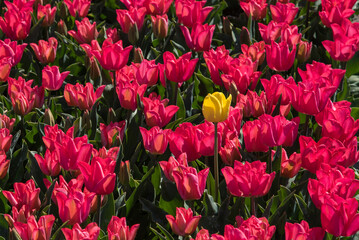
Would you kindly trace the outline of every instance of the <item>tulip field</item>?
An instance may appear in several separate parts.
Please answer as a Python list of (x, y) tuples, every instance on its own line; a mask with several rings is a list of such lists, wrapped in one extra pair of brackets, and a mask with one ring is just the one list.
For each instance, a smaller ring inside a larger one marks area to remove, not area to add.
[(359, 2), (354, 0), (0, 0), (0, 239), (22, 240), (141, 240), (342, 240), (359, 239), (359, 154), (358, 150), (359, 106)]

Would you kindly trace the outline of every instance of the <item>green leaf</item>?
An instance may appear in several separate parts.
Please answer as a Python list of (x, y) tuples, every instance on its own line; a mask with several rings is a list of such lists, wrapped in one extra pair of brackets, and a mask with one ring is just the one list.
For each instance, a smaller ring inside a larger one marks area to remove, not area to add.
[(349, 89), (348, 82), (346, 77), (344, 77), (342, 85), (342, 91), (341, 91), (337, 93), (337, 97), (336, 99), (337, 101), (341, 101), (347, 99), (347, 98), (349, 94)]
[(167, 224), (166, 216), (167, 214), (164, 210), (157, 206), (155, 204), (144, 198), (140, 198), (139, 200), (142, 206), (142, 210), (147, 212), (150, 213), (151, 217), (153, 222), (160, 223), (158, 224), (163, 225)]
[(134, 190), (126, 202), (126, 216), (130, 215), (129, 214), (136, 202), (139, 198), (144, 190), (145, 183), (150, 177), (153, 173), (154, 171), (154, 167), (153, 167), (142, 177), (141, 182), (138, 187)]
[(182, 119), (186, 118), (186, 110), (183, 99), (180, 93), (180, 91), (178, 91), (177, 104), (177, 105), (179, 108), (178, 112), (177, 110), (176, 117), (178, 118), (182, 118)]
[(56, 232), (52, 235), (51, 240), (54, 240), (59, 239), (58, 236), (61, 232), (62, 233), (61, 229), (65, 227), (69, 221), (69, 220), (65, 222), (56, 230)]
[(154, 173), (152, 174), (151, 178), (151, 182), (154, 187), (156, 194), (156, 195), (160, 194), (161, 189), (160, 191), (161, 175), (161, 169), (159, 165), (158, 163), (155, 167)]
[(28, 154), (29, 160), (30, 158), (31, 166), (31, 173), (35, 181), (40, 188), (42, 192), (47, 192), (47, 189), (43, 181), (43, 174), (34, 155), (34, 152), (29, 151)]
[(352, 59), (347, 62), (346, 67), (346, 77), (348, 77), (348, 78), (353, 75), (359, 73), (359, 63), (358, 65), (359, 59), (359, 52), (356, 52), (356, 53)]
[(174, 238), (172, 236), (164, 227), (157, 223), (157, 226), (165, 236), (167, 240), (174, 240)]
[(107, 195), (107, 201), (106, 205), (102, 207), (101, 212), (101, 220), (100, 225), (101, 223), (101, 229), (105, 230), (107, 227), (113, 215), (114, 217), (115, 213), (115, 205), (114, 196), (112, 192), (111, 194)]
[(158, 232), (158, 231), (151, 227), (150, 228), (150, 229), (158, 238), (162, 240), (166, 240), (166, 237), (165, 237)]

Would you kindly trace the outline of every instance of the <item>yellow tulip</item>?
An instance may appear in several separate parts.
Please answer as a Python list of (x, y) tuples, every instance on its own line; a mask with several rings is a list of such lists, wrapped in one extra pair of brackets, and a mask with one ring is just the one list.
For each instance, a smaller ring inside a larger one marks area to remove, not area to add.
[(202, 111), (205, 119), (210, 122), (220, 122), (224, 121), (228, 118), (230, 105), (231, 105), (232, 96), (231, 95), (226, 99), (224, 94), (221, 92), (216, 92), (212, 94), (209, 94), (205, 97), (202, 108)]

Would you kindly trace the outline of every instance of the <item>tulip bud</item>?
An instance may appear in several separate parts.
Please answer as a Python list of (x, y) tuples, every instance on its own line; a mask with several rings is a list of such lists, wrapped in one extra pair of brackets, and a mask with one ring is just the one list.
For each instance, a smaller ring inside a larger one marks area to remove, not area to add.
[(223, 32), (228, 35), (231, 35), (232, 31), (232, 24), (228, 18), (229, 17), (223, 17)]
[(140, 63), (142, 62), (144, 58), (142, 50), (139, 48), (135, 48), (134, 51), (134, 61), (132, 62), (136, 63)]
[(131, 25), (129, 29), (128, 35), (128, 39), (130, 43), (134, 45), (138, 40), (139, 38), (139, 33), (138, 28), (136, 23), (132, 25)]
[(113, 108), (109, 108), (107, 116), (107, 121), (108, 123), (115, 122), (116, 122), (116, 114)]
[(123, 185), (127, 185), (129, 183), (130, 177), (130, 163), (127, 159), (127, 161), (122, 161), (120, 165), (119, 180), (119, 182)]
[(168, 16), (166, 15), (161, 16), (157, 15), (159, 16), (153, 16), (151, 17), (152, 21), (152, 27), (155, 38), (162, 39), (166, 37), (168, 33)]
[(91, 58), (90, 59), (90, 75), (91, 79), (95, 80), (96, 79), (100, 77), (101, 73), (101, 71), (95, 58), (93, 57)]
[(240, 34), (240, 42), (241, 44), (245, 44), (249, 46), (251, 45), (251, 41), (249, 32), (247, 28), (246, 27), (242, 27), (242, 30)]
[(62, 19), (58, 22), (57, 27), (57, 33), (58, 31), (61, 35), (65, 35), (66, 36), (67, 34), (67, 27), (64, 21)]
[(229, 92), (232, 97), (233, 95), (233, 99), (237, 99), (238, 94), (240, 94), (235, 83), (233, 82), (231, 82), (229, 88)]
[[(68, 15), (68, 11), (65, 3), (63, 1), (60, 7), (60, 18), (61, 18), (60, 22), (63, 20), (61, 19), (66, 19), (66, 18)], [(66, 32), (67, 34), (67, 31)]]
[(48, 109), (45, 109), (44, 119), (44, 123), (48, 125), (53, 126), (55, 125), (55, 121), (52, 113), (50, 109), (46, 108)]
[(65, 121), (64, 128), (64, 130), (65, 132), (73, 126), (72, 120), (68, 117), (67, 117)]
[(83, 114), (83, 120), (82, 118), (84, 128), (88, 130), (91, 128), (91, 124), (90, 115), (89, 111), (86, 109)]

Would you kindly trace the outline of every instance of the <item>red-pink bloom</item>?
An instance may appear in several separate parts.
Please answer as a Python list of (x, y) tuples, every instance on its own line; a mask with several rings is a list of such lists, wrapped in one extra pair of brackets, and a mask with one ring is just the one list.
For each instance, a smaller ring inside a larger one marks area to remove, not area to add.
[(176, 0), (175, 2), (176, 14), (179, 23), (181, 23), (185, 26), (191, 28), (196, 24), (194, 23), (198, 23), (202, 24), (206, 19), (209, 13), (212, 11), (213, 7), (208, 7), (210, 6), (204, 7), (207, 1), (183, 0)]
[(107, 28), (106, 30), (106, 34), (107, 38), (111, 38), (113, 43), (115, 43), (120, 40), (119, 34), (118, 33), (117, 28)]
[(75, 22), (77, 27), (77, 32), (76, 32), (73, 30), (68, 31), (68, 34), (74, 38), (79, 44), (81, 44), (85, 43), (90, 44), (92, 40), (96, 40), (99, 34), (96, 28), (96, 22), (93, 22), (93, 24), (91, 24), (88, 18), (85, 18), (80, 22), (76, 20)]
[(291, 24), (293, 21), (299, 9), (292, 3), (283, 4), (279, 2), (277, 2), (276, 5), (270, 5), (270, 10), (272, 15), (272, 19), (277, 22), (284, 22), (288, 24)]
[(92, 155), (93, 157), (110, 158), (113, 160), (115, 160), (117, 159), (117, 155), (119, 150), (119, 147), (113, 147), (107, 150), (105, 147), (103, 147), (98, 150), (94, 149), (93, 150)]
[(135, 74), (137, 82), (141, 85), (146, 84), (147, 86), (151, 86), (156, 85), (157, 81), (158, 81), (159, 73), (160, 70), (158, 66), (155, 62), (155, 60), (148, 60), (144, 59), (141, 63), (138, 64), (132, 63), (132, 65), (136, 70), (136, 74)]
[(26, 182), (27, 183), (15, 182), (14, 185), (14, 192), (7, 191), (3, 190), (2, 192), (3, 194), (7, 199), (13, 207), (20, 211), (24, 206), (25, 209), (25, 215), (27, 216), (31, 214), (40, 208), (41, 202), (39, 198), (40, 190), (40, 188), (36, 188), (35, 186), (35, 182), (31, 179)]
[(187, 159), (187, 155), (186, 153), (182, 153), (177, 159), (171, 156), (168, 160), (169, 161), (160, 161), (159, 163), (161, 167), (163, 172), (168, 180), (172, 181), (173, 182), (175, 181), (172, 174), (175, 169), (179, 166), (188, 167)]
[(168, 145), (168, 140), (171, 130), (169, 129), (162, 130), (160, 127), (156, 126), (148, 130), (142, 127), (140, 127), (140, 131), (143, 139), (144, 148), (149, 152), (154, 155), (159, 155), (163, 154), (166, 150)]
[(257, 218), (255, 216), (251, 216), (251, 217), (245, 220), (242, 217), (238, 216), (236, 218), (238, 229), (244, 233), (246, 237), (245, 239), (257, 239), (268, 240), (272, 239), (273, 236), (275, 232), (276, 228), (275, 226), (270, 226), (267, 219), (265, 217)]
[(144, 1), (146, 0), (120, 0), (128, 9), (132, 7), (137, 8), (139, 8), (144, 6)]
[(268, 66), (273, 70), (278, 71), (285, 71), (289, 70), (292, 66), (294, 62), (296, 53), (296, 46), (293, 46), (292, 50), (290, 50), (289, 45), (285, 42), (280, 42), (279, 44), (273, 41), (272, 41), (271, 45), (267, 45), (266, 48), (266, 53)]
[(351, 140), (353, 136), (355, 136), (359, 128), (359, 120), (355, 120), (351, 115), (350, 102), (344, 101), (337, 102), (333, 103), (329, 100), (327, 105), (322, 112), (317, 115), (316, 119), (321, 127), (322, 125), (322, 136), (334, 138), (339, 140), (344, 143), (347, 141)]
[(323, 229), (327, 232), (335, 236), (335, 237), (342, 236), (350, 236), (356, 233), (359, 229), (359, 213), (357, 213), (358, 206), (358, 202), (355, 198), (341, 199), (339, 196), (334, 199), (330, 199), (323, 204), (321, 208), (321, 221)]
[(258, 82), (261, 72), (257, 71), (257, 62), (253, 62), (251, 58), (237, 58), (232, 61), (227, 74), (221, 74), (221, 78), (226, 89), (229, 90), (232, 83), (234, 84), (239, 92), (243, 94), (247, 92), (247, 89), (254, 90)]
[(266, 44), (271, 44), (271, 41), (275, 41), (281, 36), (281, 32), (283, 25), (283, 23), (278, 23), (274, 21), (270, 21), (268, 25), (265, 25), (261, 23), (258, 23), (259, 31), (263, 40)]
[(147, 88), (146, 84), (140, 86), (136, 80), (134, 79), (131, 81), (127, 81), (127, 79), (117, 78), (116, 93), (117, 93), (120, 103), (122, 107), (129, 110), (134, 111), (136, 110), (138, 104), (137, 99), (137, 95), (141, 98), (142, 98)]
[(281, 32), (281, 42), (286, 42), (291, 50), (292, 49), (301, 41), (302, 34), (298, 32), (298, 26), (294, 25), (291, 26), (287, 24), (283, 24)]
[(0, 180), (4, 178), (7, 174), (9, 166), (10, 166), (10, 160), (8, 160), (7, 161), (5, 152), (0, 151)]
[(224, 240), (241, 239), (247, 239), (245, 233), (243, 233), (240, 229), (235, 227), (231, 225), (225, 225), (224, 231), (224, 235), (223, 236), (218, 234), (213, 234), (210, 239), (213, 240)]
[(243, 126), (243, 134), (246, 150), (250, 152), (257, 151), (267, 151), (269, 147), (280, 146), (280, 145), (287, 146), (292, 146), (296, 138), (298, 133), (299, 122), (300, 120), (298, 116), (290, 121), (285, 118), (285, 117), (278, 115), (274, 117), (266, 114), (262, 114), (257, 120), (251, 121), (247, 121)]
[(45, 135), (42, 138), (46, 148), (52, 151), (55, 149), (55, 143), (58, 142), (62, 142), (63, 137), (66, 135), (72, 138), (73, 136), (74, 127), (69, 128), (66, 134), (61, 130), (58, 129), (58, 125), (57, 124), (53, 126), (47, 125), (44, 128)]
[(52, 228), (55, 220), (55, 217), (52, 215), (44, 215), (40, 217), (38, 222), (36, 222), (36, 220), (34, 216), (33, 215), (28, 218), (27, 219), (27, 223), (17, 222), (14, 223), (14, 227), (20, 236), (22, 240), (28, 240), (37, 239), (46, 240), (50, 240)]
[(201, 219), (201, 215), (195, 216), (193, 216), (193, 212), (192, 212), (191, 208), (187, 209), (180, 207), (179, 209), (177, 206), (176, 211), (176, 219), (174, 216), (170, 215), (166, 215), (166, 217), (170, 225), (172, 230), (176, 235), (183, 236), (187, 236), (192, 234), (196, 229), (200, 219)]
[(202, 156), (199, 152), (200, 148), (200, 144), (197, 137), (196, 127), (192, 125), (192, 124), (188, 122), (185, 122), (181, 124), (174, 130), (170, 136), (170, 140), (169, 143), (171, 152), (177, 159), (182, 153), (186, 153), (188, 158), (188, 161), (193, 161)]
[(0, 59), (0, 82), (6, 82), (11, 70), (12, 65), (8, 62), (12, 59), (11, 58), (5, 57), (1, 58)]
[(260, 65), (264, 62), (265, 58), (265, 42), (263, 41), (259, 42), (256, 42), (249, 46), (245, 44), (242, 44), (241, 47), (242, 52), (244, 57), (246, 58), (250, 57), (254, 63), (255, 62), (257, 61), (258, 65)]
[(266, 172), (266, 163), (264, 162), (256, 161), (251, 163), (247, 162), (243, 163), (236, 161), (234, 163), (234, 168), (229, 167), (227, 166), (222, 169), (223, 174), (229, 191), (232, 195), (240, 197), (258, 197), (263, 196), (267, 194), (271, 186), (275, 176), (275, 172), (268, 174)]
[(152, 24), (152, 29), (155, 37), (159, 39), (162, 39), (166, 37), (168, 33), (168, 17), (165, 13), (165, 15), (161, 15), (151, 16)]
[(289, 77), (285, 80), (280, 74), (276, 74), (272, 76), (270, 80), (265, 79), (261, 79), (261, 82), (263, 86), (268, 100), (268, 104), (275, 107), (279, 100), (280, 95), (281, 97), (281, 105), (288, 105), (290, 102), (290, 94), (292, 94), (292, 92), (288, 89), (295, 85), (295, 82), (293, 78), (294, 77)]
[(174, 0), (144, 0), (143, 6), (146, 7), (147, 10), (147, 14), (154, 15), (163, 15), (167, 13), (173, 1)]
[(157, 94), (155, 93), (151, 93), (147, 99), (147, 97), (143, 97), (142, 99), (144, 108), (144, 113), (146, 121), (146, 123), (149, 127), (158, 126), (161, 128), (165, 126), (170, 122), (172, 118), (176, 113), (178, 111), (179, 107), (174, 105), (167, 106), (167, 105), (169, 101), (168, 99), (161, 100), (161, 96), (157, 96)]
[(65, 86), (64, 93), (64, 97), (66, 101), (69, 106), (76, 106), (80, 108), (82, 110), (91, 110), (93, 106), (96, 101), (102, 94), (104, 90), (105, 86), (103, 85), (99, 87), (98, 87), (96, 91), (94, 91), (93, 86), (91, 83), (87, 82), (85, 86), (82, 85), (78, 83), (75, 84), (77, 85), (66, 84)]
[(2, 151), (6, 153), (10, 148), (12, 139), (13, 136), (10, 133), (9, 129), (5, 128), (1, 128), (0, 131), (0, 152), (2, 152)]
[(224, 147), (221, 147), (219, 151), (219, 153), (223, 162), (227, 165), (232, 166), (233, 166), (235, 160), (241, 161), (242, 159), (242, 157), (239, 150), (241, 147), (238, 137), (235, 138), (230, 140), (231, 139), (225, 139), (225, 143)]
[(333, 167), (340, 165), (345, 167), (349, 167), (354, 165), (359, 159), (359, 154), (357, 151), (357, 142), (356, 137), (352, 137), (350, 141), (349, 140), (345, 143), (335, 139), (327, 137), (323, 137), (316, 143), (311, 137), (300, 136), (299, 140), (301, 152), (302, 163), (302, 167), (306, 169), (315, 174), (320, 168), (323, 163), (329, 164)]
[(255, 118), (260, 116), (265, 113), (266, 113), (270, 114), (272, 109), (270, 105), (268, 109), (268, 106), (266, 94), (263, 90), (259, 97), (256, 92), (248, 90), (246, 95), (242, 95), (241, 92), (237, 97), (237, 103), (243, 110), (243, 115), (246, 117), (254, 116)]
[(320, 227), (309, 228), (309, 224), (306, 221), (302, 220), (301, 223), (292, 223), (286, 222), (285, 225), (285, 240), (312, 240), (323, 239), (325, 235), (325, 231)]
[(86, 226), (86, 228), (82, 229), (80, 225), (77, 222), (72, 228), (72, 229), (67, 228), (63, 228), (61, 229), (66, 239), (67, 240), (77, 240), (81, 239), (88, 240), (97, 240), (100, 233), (100, 229), (96, 223), (94, 221)]
[(19, 45), (18, 45), (17, 41), (12, 41), (9, 39), (5, 39), (4, 41), (0, 40), (0, 60), (4, 60), (4, 64), (2, 69), (0, 66), (0, 81), (6, 81), (6, 77), (8, 76), (7, 71), (8, 70), (13, 66), (17, 65), (20, 61), (23, 55), (24, 49), (25, 49), (27, 45), (26, 43)]
[(119, 9), (116, 10), (117, 16), (117, 20), (119, 23), (123, 32), (127, 34), (131, 28), (133, 28), (135, 24), (136, 26), (139, 31), (142, 27), (144, 22), (144, 18), (146, 13), (146, 9), (142, 7), (143, 8), (132, 8), (132, 6), (129, 10)]
[(76, 17), (77, 15), (81, 18), (86, 17), (88, 13), (91, 4), (91, 0), (64, 0), (64, 2), (67, 6), (71, 15), (71, 16)]
[(72, 190), (68, 192), (57, 191), (55, 195), (58, 207), (60, 219), (64, 222), (68, 221), (68, 225), (73, 225), (76, 223), (80, 224), (85, 221), (88, 216), (90, 212), (91, 207), (91, 203), (94, 197), (95, 197), (95, 193), (90, 193), (86, 194), (79, 190)]
[[(281, 168), (280, 166), (281, 172), (281, 176), (288, 177), (286, 178), (291, 178), (295, 176), (299, 171), (302, 165), (301, 154), (295, 153), (293, 153), (288, 159), (288, 156), (285, 150), (286, 149), (282, 149), (281, 164)], [(272, 150), (272, 159), (274, 156), (275, 152), (276, 151)]]
[(344, 20), (348, 18), (356, 11), (352, 10), (352, 9), (357, 0), (349, 0), (345, 1), (341, 0), (333, 0), (335, 1), (327, 0), (323, 0), (322, 2), (321, 0), (322, 6), (322, 11), (318, 13), (324, 25), (328, 27), (329, 28), (331, 24), (338, 23), (336, 24), (341, 24), (343, 20)]
[(242, 110), (238, 105), (235, 107), (230, 107), (229, 115), (227, 119), (225, 121), (218, 123), (218, 130), (221, 134), (222, 136), (221, 145), (225, 144), (225, 139), (232, 139), (239, 136), (240, 134), (243, 115)]
[(310, 115), (315, 115), (322, 111), (325, 107), (330, 97), (333, 95), (337, 88), (334, 86), (326, 85), (324, 86), (320, 83), (311, 81), (303, 82), (298, 82), (298, 85), (292, 84), (291, 88), (287, 88), (292, 92), (289, 96), (291, 98), (291, 102), (295, 110), (299, 112), (304, 113)]
[[(57, 204), (56, 196), (57, 192), (62, 192), (66, 195), (73, 193), (76, 191), (81, 191), (81, 190), (83, 187), (83, 175), (81, 174), (76, 177), (72, 179), (67, 183), (66, 181), (62, 175), (59, 175), (59, 181), (56, 181), (55, 184), (53, 194), (51, 198)], [(50, 187), (52, 183), (49, 180), (45, 179), (43, 180), (46, 187), (48, 188)]]
[(129, 55), (132, 49), (132, 45), (125, 48), (123, 48), (121, 40), (115, 43), (112, 42), (112, 39), (107, 38), (104, 42), (102, 46), (102, 50), (94, 50), (92, 51), (93, 55), (97, 58), (103, 68), (107, 70), (115, 71), (120, 69), (126, 65), (128, 61)]
[(134, 224), (131, 228), (127, 226), (126, 219), (125, 217), (121, 218), (117, 217), (118, 216), (113, 216), (110, 221), (107, 228), (108, 236), (109, 239), (118, 240), (134, 240), (140, 224)]
[(197, 173), (196, 169), (192, 167), (179, 166), (173, 170), (172, 175), (176, 184), (178, 192), (183, 200), (196, 200), (200, 199), (203, 194), (206, 184), (207, 177), (209, 172), (209, 167)]
[(92, 192), (96, 193), (98, 195), (106, 195), (112, 193), (114, 189), (116, 181), (116, 175), (114, 172), (116, 161), (114, 161), (110, 158), (105, 158), (105, 159), (98, 157), (94, 157), (91, 161), (91, 165), (85, 162), (78, 162), (78, 166), (81, 172), (84, 177), (84, 183), (87, 189)]
[[(211, 122), (205, 120), (205, 122), (195, 126), (195, 130), (197, 134), (197, 140), (199, 143), (199, 154), (203, 156), (213, 156), (214, 154), (214, 135), (215, 137), (214, 128), (214, 124)], [(222, 131), (218, 131), (218, 143), (219, 141), (218, 150), (219, 150), (221, 144), (222, 136), (221, 137)]]
[(57, 8), (55, 5), (52, 9), (50, 4), (48, 4), (44, 6), (40, 4), (38, 5), (37, 14), (37, 19), (39, 20), (44, 17), (44, 19), (42, 23), (42, 26), (48, 27), (52, 25), (54, 23), (55, 17), (56, 12)]
[(14, 126), (15, 120), (15, 118), (11, 118), (11, 119), (7, 116), (5, 114), (1, 114), (0, 112), (0, 129), (3, 128), (7, 128), (11, 133)]
[(58, 42), (55, 37), (50, 37), (48, 41), (43, 40), (39, 40), (38, 45), (34, 43), (30, 43), (30, 45), (34, 52), (37, 58), (40, 62), (44, 64), (51, 63), (55, 61)]
[(265, 18), (267, 10), (267, 5), (266, 0), (249, 0), (248, 2), (240, 1), (240, 5), (241, 7), (248, 17), (252, 16), (251, 17), (256, 20), (260, 20), (264, 18)]
[(14, 11), (13, 10), (17, 11), (32, 12), (33, 12), (33, 5), (35, 1), (36, 0), (14, 0), (11, 2), (5, 0), (4, 2), (8, 10)]
[(5, 35), (12, 40), (24, 40), (28, 35), (30, 31), (31, 25), (31, 13), (27, 11), (26, 11), (9, 10), (5, 12), (4, 17), (0, 17), (0, 28)]
[(210, 236), (208, 230), (206, 229), (202, 229), (196, 234), (196, 238), (194, 239), (192, 238), (191, 240), (210, 240)]
[(43, 157), (39, 154), (35, 154), (35, 157), (38, 164), (41, 170), (45, 175), (52, 176), (56, 176), (60, 173), (61, 169), (59, 157), (58, 153), (55, 151), (50, 151), (48, 148), (45, 153), (45, 156)]
[(41, 108), (44, 102), (44, 87), (40, 87), (36, 86), (32, 88), (31, 87), (33, 80), (26, 81), (21, 77), (17, 78), (19, 79), (8, 78), (8, 93), (11, 99), (14, 109), (15, 113), (23, 116), (30, 112), (34, 107)]
[(306, 71), (302, 70), (298, 68), (298, 72), (304, 83), (305, 82), (312, 82), (319, 83), (321, 88), (322, 87), (331, 86), (336, 86), (334, 87), (338, 88), (344, 76), (346, 71), (341, 69), (332, 69), (331, 65), (330, 64), (326, 65), (326, 64), (319, 62), (313, 61), (312, 64), (307, 64), (306, 67)]
[(206, 24), (202, 25), (201, 23), (196, 23), (193, 27), (190, 33), (188, 28), (183, 26), (180, 27), (184, 36), (187, 46), (191, 49), (197, 52), (209, 51), (211, 46), (212, 39), (215, 27), (215, 25), (210, 25)]
[(327, 164), (323, 163), (320, 169), (316, 171), (317, 180), (313, 179), (309, 179), (308, 186), (308, 191), (313, 202), (316, 207), (320, 209), (323, 204), (325, 204), (327, 198), (333, 198), (333, 195), (346, 199), (354, 197), (359, 189), (359, 180), (355, 180), (355, 173), (352, 169), (339, 166), (333, 167)]
[(42, 86), (46, 89), (50, 91), (55, 91), (60, 89), (64, 81), (64, 80), (70, 72), (68, 71), (67, 71), (60, 73), (59, 68), (58, 66), (53, 66), (51, 67), (48, 65), (44, 67), (44, 68), (42, 71)]
[(93, 145), (88, 143), (87, 135), (73, 139), (74, 138), (64, 135), (61, 142), (55, 142), (55, 149), (58, 153), (60, 157), (60, 166), (66, 170), (78, 170), (78, 166), (77, 163), (81, 161), (86, 162), (86, 163), (90, 161)]
[(114, 144), (116, 140), (116, 144), (121, 143), (123, 139), (125, 131), (126, 126), (126, 122), (125, 120), (123, 121), (113, 123), (112, 121), (108, 126), (102, 123), (100, 123), (101, 138), (101, 142), (104, 147), (109, 148), (114, 145)]
[(177, 59), (176, 58), (173, 53), (167, 51), (163, 55), (164, 64), (165, 72), (167, 79), (174, 82), (181, 83), (187, 81), (193, 75), (198, 59), (191, 59), (191, 52), (189, 52), (183, 55)]
[(224, 84), (223, 83), (220, 76), (220, 71), (224, 73), (228, 73), (229, 71), (230, 61), (231, 63), (232, 59), (229, 55), (229, 51), (225, 49), (224, 45), (221, 46), (216, 48), (216, 50), (211, 49), (208, 51), (203, 52), (203, 56), (205, 60), (207, 66), (210, 73), (211, 78), (214, 83), (214, 84), (222, 86)]

